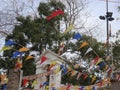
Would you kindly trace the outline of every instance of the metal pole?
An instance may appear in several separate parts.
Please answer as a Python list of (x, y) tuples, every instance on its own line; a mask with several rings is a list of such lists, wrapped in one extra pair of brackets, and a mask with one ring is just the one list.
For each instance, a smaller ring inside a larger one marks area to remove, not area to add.
[(108, 24), (109, 26), (108, 14), (108, 0), (106, 0), (106, 23), (107, 35), (107, 56), (109, 56), (109, 27)]
[(21, 90), (21, 86), (23, 75), (23, 70), (18, 71), (20, 72), (19, 84), (18, 90)]

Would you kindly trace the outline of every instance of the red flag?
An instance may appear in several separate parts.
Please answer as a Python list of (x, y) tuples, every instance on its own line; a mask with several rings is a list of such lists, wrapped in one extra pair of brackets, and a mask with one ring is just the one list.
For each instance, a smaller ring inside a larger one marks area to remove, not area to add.
[(22, 82), (23, 86), (26, 86), (27, 82), (28, 84), (28, 79), (23, 79), (23, 84)]
[(70, 83), (66, 88), (66, 90), (69, 90), (71, 86)]
[(41, 63), (39, 64), (41, 64), (48, 59), (46, 58), (48, 57), (42, 56), (41, 59)]
[(63, 14), (65, 13), (60, 9), (56, 10), (58, 11), (51, 12), (53, 13), (49, 16), (48, 15), (46, 19), (49, 20), (50, 20), (58, 15)]
[(95, 65), (98, 61), (100, 57), (98, 55), (95, 59), (94, 57), (94, 63)]

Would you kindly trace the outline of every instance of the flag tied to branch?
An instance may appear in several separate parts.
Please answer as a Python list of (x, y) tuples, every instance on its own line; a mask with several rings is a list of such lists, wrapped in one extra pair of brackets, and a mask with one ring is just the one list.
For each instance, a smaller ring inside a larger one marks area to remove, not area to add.
[(28, 60), (34, 58), (32, 55), (28, 55), (30, 56), (27, 56), (25, 60)]
[(9, 40), (5, 42), (5, 46), (10, 46), (16, 44), (16, 43), (10, 40)]
[(74, 29), (74, 25), (72, 23), (65, 31), (64, 33), (67, 33), (73, 29)]
[(1, 53), (3, 51), (13, 49), (11, 47), (7, 46), (3, 46), (1, 50), (0, 51)]
[(77, 33), (73, 36), (73, 39), (77, 39), (78, 40), (82, 38), (81, 34)]
[(79, 48), (80, 49), (88, 45), (89, 44), (85, 41), (84, 41)]
[(53, 12), (52, 12), (50, 16), (46, 16), (48, 17), (46, 18), (48, 21), (57, 16), (60, 15), (64, 14), (64, 12), (60, 9), (57, 10)]
[(85, 55), (92, 51), (93, 50), (90, 46), (90, 49), (89, 47), (85, 53)]
[(19, 49), (19, 52), (24, 52), (30, 50), (28, 48), (24, 47), (23, 47)]

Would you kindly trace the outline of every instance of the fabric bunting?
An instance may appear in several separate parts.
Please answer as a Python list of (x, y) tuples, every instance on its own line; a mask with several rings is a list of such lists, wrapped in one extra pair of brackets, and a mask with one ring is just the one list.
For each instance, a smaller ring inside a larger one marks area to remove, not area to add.
[(86, 90), (91, 90), (91, 88), (92, 87), (88, 86), (87, 85)]
[(78, 40), (82, 38), (81, 34), (77, 33), (73, 36), (73, 39), (77, 39)]
[(80, 90), (84, 90), (84, 86), (82, 86), (81, 85)]
[(69, 70), (66, 68), (64, 69), (63, 70), (63, 74), (64, 76), (67, 72)]
[(71, 73), (70, 77), (74, 76), (77, 72), (76, 72), (74, 69)]
[(23, 56), (21, 55), (24, 53), (17, 51), (13, 53), (12, 58), (15, 58), (19, 56)]
[(100, 58), (98, 55), (97, 57), (93, 59), (93, 63), (96, 64)]
[(75, 64), (74, 68), (76, 69), (80, 67), (81, 64)]
[(9, 40), (5, 42), (5, 46), (10, 46), (16, 44), (16, 43), (10, 40)]
[(28, 82), (28, 79), (23, 79), (22, 82), (23, 82), (23, 86), (26, 86)]
[(94, 85), (92, 89), (93, 90), (97, 90), (97, 89)]
[(67, 33), (73, 29), (74, 29), (74, 25), (72, 23), (65, 31), (64, 33)]
[(103, 61), (98, 64), (98, 65), (100, 69), (101, 70), (102, 70), (106, 67), (106, 63)]
[(66, 90), (69, 90), (71, 86), (72, 85), (68, 85), (66, 88)]
[(13, 49), (11, 47), (7, 46), (3, 46), (1, 50), (0, 51), (1, 53), (3, 51)]
[(58, 53), (60, 56), (63, 52), (63, 50), (65, 46), (64, 42), (61, 42), (60, 45)]
[(47, 58), (46, 56), (42, 56), (41, 59), (41, 63), (39, 64), (41, 64), (48, 59)]
[(79, 78), (82, 74), (80, 71), (77, 76), (77, 81)]
[(22, 61), (19, 57), (15, 65), (15, 69), (21, 69), (22, 67)]
[(24, 52), (30, 50), (28, 48), (24, 47), (23, 47), (19, 49), (19, 52)]
[(90, 46), (90, 49), (89, 47), (85, 53), (85, 55), (92, 51), (93, 50)]
[(54, 87), (52, 87), (52, 90), (56, 90), (56, 88)]
[(85, 41), (84, 41), (79, 48), (80, 49), (88, 45), (89, 44)]
[(32, 84), (32, 88), (33, 87), (38, 83), (37, 80), (34, 80)]
[(60, 9), (57, 10), (53, 12), (52, 12), (50, 16), (46, 16), (48, 17), (46, 18), (48, 21), (57, 16), (60, 15), (64, 14), (64, 12)]
[(30, 56), (27, 56), (25, 60), (28, 60), (34, 58), (32, 55), (28, 55)]
[(97, 66), (100, 62), (103, 62), (102, 58), (99, 58), (97, 62), (96, 63)]
[(59, 72), (60, 70), (60, 65), (58, 65), (55, 71), (55, 74)]

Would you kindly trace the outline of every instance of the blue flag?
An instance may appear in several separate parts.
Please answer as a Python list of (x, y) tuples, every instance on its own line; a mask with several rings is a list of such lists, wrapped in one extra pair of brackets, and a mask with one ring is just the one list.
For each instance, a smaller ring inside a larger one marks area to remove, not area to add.
[(12, 58), (16, 58), (19, 54), (20, 56), (24, 53), (17, 51), (13, 53)]
[(49, 83), (48, 82), (44, 82), (43, 85), (44, 86), (48, 85)]
[(73, 39), (77, 39), (78, 40), (82, 38), (82, 36), (78, 33), (76, 33), (73, 37)]
[(8, 46), (16, 44), (16, 43), (10, 40), (9, 40), (5, 42), (5, 46)]
[(95, 86), (93, 86), (92, 90), (97, 90)]
[(52, 90), (56, 90), (56, 88), (54, 87), (52, 87)]

